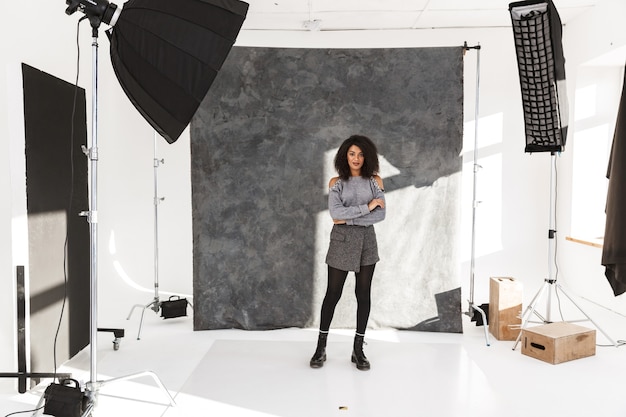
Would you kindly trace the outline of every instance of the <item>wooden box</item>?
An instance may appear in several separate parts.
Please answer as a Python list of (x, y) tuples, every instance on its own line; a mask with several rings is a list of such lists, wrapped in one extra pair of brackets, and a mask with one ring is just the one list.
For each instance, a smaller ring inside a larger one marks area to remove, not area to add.
[(521, 326), (522, 306), (522, 284), (509, 277), (491, 277), (490, 282), (489, 323), (489, 330), (497, 340), (516, 340), (519, 334)]
[(591, 329), (565, 322), (557, 322), (523, 329), (521, 338), (522, 348), (521, 353), (552, 364), (556, 364), (577, 359), (595, 355), (596, 345), (596, 331)]

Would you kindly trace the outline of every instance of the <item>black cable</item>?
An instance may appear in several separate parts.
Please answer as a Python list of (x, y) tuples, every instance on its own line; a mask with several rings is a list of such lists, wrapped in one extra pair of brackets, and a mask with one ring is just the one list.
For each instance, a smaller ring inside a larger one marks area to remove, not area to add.
[(556, 239), (556, 235), (558, 230), (557, 224), (558, 212), (557, 208), (558, 202), (558, 178), (557, 159), (555, 156), (554, 163), (554, 178), (555, 182), (554, 187), (554, 191), (555, 195), (554, 200), (555, 207), (554, 208), (554, 218), (555, 248), (554, 254), (555, 276), (555, 280), (557, 280), (559, 271), (557, 259), (558, 243), (558, 239)]
[[(557, 223), (557, 219), (558, 188), (558, 180), (557, 159), (555, 156), (553, 165), (554, 175), (554, 231), (552, 231), (553, 235), (554, 243), (554, 257), (553, 262), (555, 269), (555, 274), (554, 279), (555, 284), (558, 283), (558, 277), (559, 271), (557, 257), (558, 248), (557, 229), (558, 231)], [(558, 285), (555, 285), (555, 294), (557, 298), (557, 304), (560, 316), (562, 321), (565, 321), (561, 306), (561, 301), (559, 295), (558, 289)]]
[(44, 408), (44, 406), (41, 406), (41, 407), (33, 409), (28, 410), (20, 411), (13, 412), (5, 415), (4, 417), (8, 417), (19, 414), (28, 413), (32, 413), (40, 410)]

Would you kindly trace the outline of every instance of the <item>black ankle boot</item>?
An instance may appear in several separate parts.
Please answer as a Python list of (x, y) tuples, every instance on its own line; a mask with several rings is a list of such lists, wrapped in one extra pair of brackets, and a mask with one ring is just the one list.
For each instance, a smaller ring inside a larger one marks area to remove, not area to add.
[(318, 341), (316, 350), (313, 356), (310, 361), (310, 367), (315, 368), (321, 368), (326, 360), (326, 354), (325, 350), (327, 342), (328, 333), (324, 333), (320, 332), (318, 337)]
[(355, 337), (354, 342), (353, 352), (352, 354), (351, 361), (356, 364), (357, 369), (362, 370), (370, 370), (370, 364), (368, 360), (363, 352), (364, 336), (358, 335), (358, 333)]

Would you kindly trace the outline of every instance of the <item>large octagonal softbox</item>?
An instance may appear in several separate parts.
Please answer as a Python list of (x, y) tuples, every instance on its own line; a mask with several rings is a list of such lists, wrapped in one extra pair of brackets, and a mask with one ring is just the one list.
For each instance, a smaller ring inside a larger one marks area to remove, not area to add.
[(111, 43), (110, 51), (113, 68), (120, 84), (131, 102), (157, 132), (170, 143), (175, 142), (189, 123), (209, 89), (235, 41), (247, 14), (248, 4), (237, 0), (130, 0), (124, 4), (116, 24), (106, 31)]

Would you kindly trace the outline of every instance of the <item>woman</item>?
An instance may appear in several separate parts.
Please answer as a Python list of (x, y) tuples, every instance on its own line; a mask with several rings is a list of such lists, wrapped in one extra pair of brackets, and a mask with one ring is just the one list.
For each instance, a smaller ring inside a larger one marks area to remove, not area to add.
[(385, 206), (384, 189), (382, 179), (378, 176), (379, 164), (376, 146), (368, 137), (358, 135), (354, 135), (343, 142), (335, 157), (334, 164), (339, 175), (330, 180), (328, 201), (329, 211), (334, 223), (330, 236), (330, 243), (326, 259), (328, 267), (328, 284), (326, 294), (322, 304), (318, 342), (316, 350), (309, 363), (312, 368), (321, 368), (326, 358), (325, 349), (329, 330), (336, 306), (341, 296), (344, 284), (349, 271), (354, 271), (356, 279), (355, 292), (357, 300), (357, 315), (356, 332), (351, 360), (359, 370), (370, 370), (370, 364), (363, 352), (363, 342), (369, 316), (371, 303), (371, 286), (375, 265), (379, 260), (376, 237), (373, 224), (382, 221), (385, 217)]

